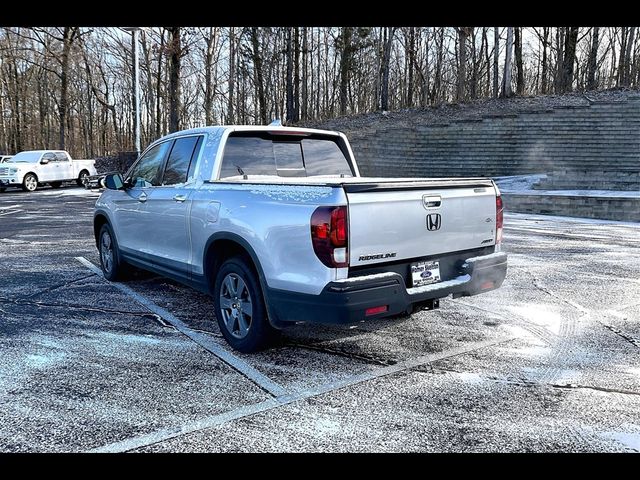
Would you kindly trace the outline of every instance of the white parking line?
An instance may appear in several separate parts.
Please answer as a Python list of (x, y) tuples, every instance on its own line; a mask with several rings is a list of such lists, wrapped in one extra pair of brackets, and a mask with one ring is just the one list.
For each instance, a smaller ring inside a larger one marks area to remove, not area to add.
[(516, 336), (510, 338), (477, 342), (445, 351), (407, 360), (391, 366), (373, 369), (341, 380), (329, 383), (295, 393), (285, 395), (216, 415), (197, 420), (175, 427), (170, 427), (137, 437), (130, 438), (90, 450), (89, 453), (115, 453), (124, 452), (147, 446), (198, 431), (222, 425), (228, 422), (266, 411), (295, 402), (338, 390), (368, 381), (434, 362), (514, 340)]
[[(222, 360), (236, 370), (244, 375), (256, 384), (271, 394), (277, 397), (285, 395), (289, 392), (278, 384), (270, 379), (243, 360), (223, 348), (214, 340), (202, 333), (195, 331), (190, 328), (182, 321), (166, 310), (122, 283), (117, 283), (113, 282), (110, 285), (129, 295), (152, 312), (155, 313), (172, 325), (178, 330), (199, 345)], [(83, 257), (74, 257), (82, 264), (97, 275), (104, 278), (101, 270), (92, 263)]]

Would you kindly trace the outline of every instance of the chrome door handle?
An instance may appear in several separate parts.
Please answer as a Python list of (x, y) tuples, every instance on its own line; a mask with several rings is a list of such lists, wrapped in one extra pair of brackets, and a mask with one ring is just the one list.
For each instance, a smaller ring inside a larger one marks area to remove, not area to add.
[(187, 196), (185, 195), (180, 194), (176, 194), (173, 198), (176, 202), (184, 202), (187, 198)]
[(141, 202), (146, 202), (147, 198), (147, 194), (144, 192), (142, 192), (138, 198), (138, 201)]

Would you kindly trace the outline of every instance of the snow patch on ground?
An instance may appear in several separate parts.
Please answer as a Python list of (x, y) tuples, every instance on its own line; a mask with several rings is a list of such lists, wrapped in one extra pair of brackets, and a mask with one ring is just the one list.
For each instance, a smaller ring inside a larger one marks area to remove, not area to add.
[(537, 305), (507, 306), (508, 310), (519, 316), (545, 328), (555, 334), (558, 334), (562, 321), (562, 315), (559, 313), (554, 311), (547, 305), (535, 304)]
[(640, 453), (640, 433), (618, 432), (607, 432), (602, 434), (604, 436), (612, 439), (620, 443), (626, 447)]

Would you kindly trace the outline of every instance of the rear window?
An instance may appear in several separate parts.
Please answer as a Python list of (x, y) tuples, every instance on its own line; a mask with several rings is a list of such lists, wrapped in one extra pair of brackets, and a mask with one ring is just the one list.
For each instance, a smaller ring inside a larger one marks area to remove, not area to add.
[(268, 175), (286, 177), (301, 177), (321, 175), (336, 175), (353, 176), (347, 158), (334, 137), (315, 135), (302, 138), (291, 135), (271, 135), (266, 132), (253, 133), (248, 134), (243, 132), (230, 135), (225, 146), (220, 175), (221, 179), (242, 175)]

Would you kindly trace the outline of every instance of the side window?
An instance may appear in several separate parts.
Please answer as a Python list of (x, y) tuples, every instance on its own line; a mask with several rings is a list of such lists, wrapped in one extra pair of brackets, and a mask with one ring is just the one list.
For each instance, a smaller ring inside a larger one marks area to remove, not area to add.
[(166, 141), (155, 146), (145, 153), (135, 165), (131, 169), (128, 176), (132, 185), (136, 187), (147, 187), (160, 185), (158, 175), (163, 161), (172, 142)]
[(273, 149), (273, 144), (271, 140), (257, 137), (244, 137), (240, 136), (234, 137), (230, 136), (227, 140), (225, 147), (220, 176), (220, 178), (231, 177), (241, 175), (240, 170), (248, 175), (276, 175), (276, 168)]
[(51, 152), (47, 152), (42, 156), (42, 160), (47, 160), (50, 162), (55, 162), (56, 160), (56, 159), (55, 155)]
[(56, 161), (59, 162), (68, 162), (67, 155), (61, 152), (57, 152), (56, 154), (55, 152)]
[(195, 165), (200, 145), (202, 141), (202, 136), (191, 136), (187, 137), (179, 138), (175, 141), (166, 165), (162, 182), (162, 185), (171, 185), (186, 182), (190, 171), (192, 172), (190, 165)]

